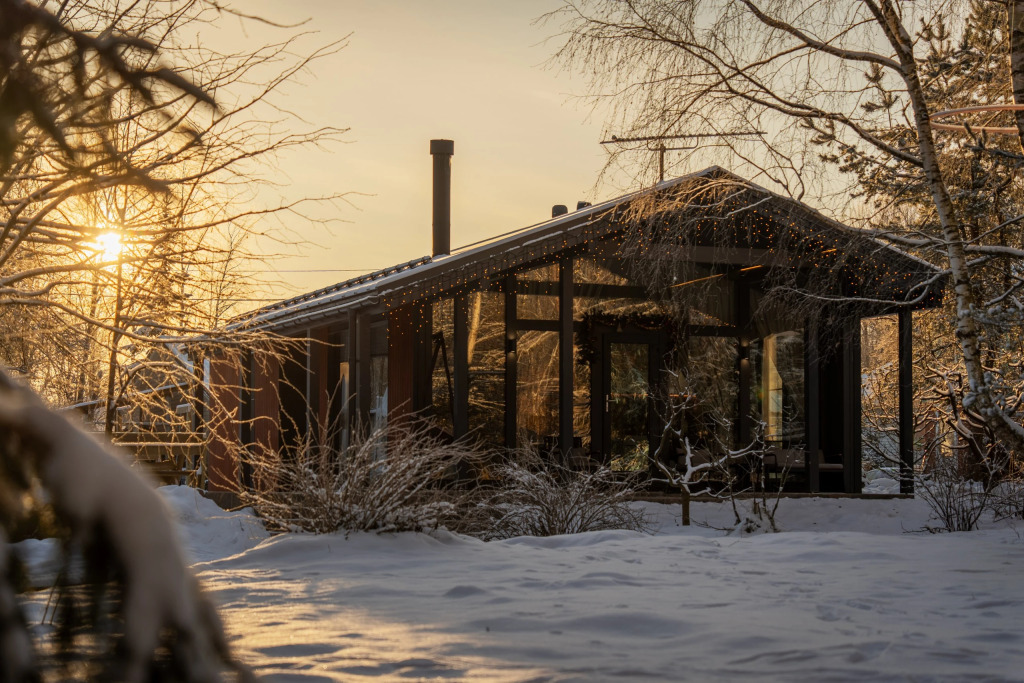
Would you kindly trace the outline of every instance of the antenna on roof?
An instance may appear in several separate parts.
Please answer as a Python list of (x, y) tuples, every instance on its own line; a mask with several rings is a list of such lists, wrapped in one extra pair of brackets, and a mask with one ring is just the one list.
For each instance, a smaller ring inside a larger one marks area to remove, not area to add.
[(744, 132), (691, 134), (663, 135), (632, 137), (619, 137), (613, 134), (610, 139), (601, 141), (600, 144), (604, 145), (613, 144), (620, 145), (641, 142), (658, 142), (657, 147), (647, 146), (647, 150), (659, 152), (659, 181), (664, 181), (665, 175), (664, 155), (666, 151), (674, 151), (694, 149), (696, 146), (668, 147), (664, 144), (666, 140), (696, 139), (705, 138), (736, 137), (760, 135), (764, 135), (766, 131), (748, 131)]

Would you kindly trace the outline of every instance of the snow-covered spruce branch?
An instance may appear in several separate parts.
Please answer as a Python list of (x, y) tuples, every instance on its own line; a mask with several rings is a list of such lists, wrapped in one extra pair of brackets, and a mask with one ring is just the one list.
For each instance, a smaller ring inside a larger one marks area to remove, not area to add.
[[(41, 491), (67, 533), (66, 551), (105, 548), (106, 552), (84, 552), (88, 575), (95, 578), (96, 607), (109, 606), (107, 646), (88, 662), (89, 675), (134, 683), (149, 680), (156, 670), (174, 671), (184, 681), (217, 681), (227, 672), (242, 681), (253, 680), (249, 671), (231, 655), (220, 620), (187, 567), (165, 507), (153, 488), (107, 447), (46, 408), (36, 395), (13, 382), (0, 370), (0, 457), (7, 472), (23, 471), (26, 480), (4, 479), (5, 494), (29, 495), (35, 490)], [(22, 651), (29, 636), (5, 602), (11, 588), (6, 574), (0, 580), (0, 652), (4, 652), (4, 667), (19, 667), (4, 680), (31, 680), (38, 674), (33, 656)], [(73, 637), (60, 647), (73, 650), (77, 645)]]

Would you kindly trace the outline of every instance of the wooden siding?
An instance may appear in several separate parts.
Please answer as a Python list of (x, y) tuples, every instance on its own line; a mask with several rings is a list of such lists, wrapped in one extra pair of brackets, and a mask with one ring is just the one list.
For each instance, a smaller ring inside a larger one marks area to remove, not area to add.
[(210, 360), (210, 373), (212, 401), (210, 427), (211, 432), (207, 452), (207, 464), (208, 490), (222, 492), (234, 492), (238, 490), (237, 463), (232, 452), (238, 443), (238, 419), (240, 406), (239, 393), (239, 368), (233, 360), (228, 358), (215, 358)]

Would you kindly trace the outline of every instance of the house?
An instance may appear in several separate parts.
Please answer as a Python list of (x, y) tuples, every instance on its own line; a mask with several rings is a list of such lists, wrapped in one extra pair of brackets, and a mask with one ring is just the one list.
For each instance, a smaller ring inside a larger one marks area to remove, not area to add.
[(900, 335), (900, 449), (906, 469), (912, 464), (911, 377), (911, 311), (939, 304), (942, 276), (930, 265), (827, 218), (799, 202), (777, 195), (716, 167), (595, 205), (555, 206), (550, 220), (457, 249), (449, 248), (451, 140), (434, 140), (433, 254), (261, 308), (236, 324), (271, 331), (292, 341), (282, 359), (251, 356), (243, 363), (213, 359), (210, 375), (226, 418), (215, 423), (221, 445), (212, 447), (208, 467), (211, 489), (234, 490), (241, 476), (227, 444), (278, 449), (328, 422), (339, 423), (342, 442), (353, 425), (424, 416), (453, 439), (473, 438), (490, 447), (533, 447), (574, 463), (606, 463), (618, 469), (647, 469), (649, 453), (677, 458), (686, 443), (696, 448), (761, 441), (778, 454), (802, 453), (803, 485), (811, 491), (859, 492), (861, 484), (860, 319), (870, 315), (898, 314)]

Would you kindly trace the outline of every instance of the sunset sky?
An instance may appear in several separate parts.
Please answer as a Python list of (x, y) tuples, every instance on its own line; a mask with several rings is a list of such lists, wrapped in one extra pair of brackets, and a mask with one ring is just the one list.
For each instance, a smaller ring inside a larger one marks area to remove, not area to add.
[[(431, 161), (427, 142), (432, 138), (454, 139), (452, 246), (458, 246), (544, 220), (553, 205), (616, 196), (630, 181), (619, 179), (594, 187), (606, 156), (600, 145), (604, 114), (591, 115), (589, 106), (574, 96), (583, 93), (585, 83), (546, 64), (556, 47), (557, 26), (534, 21), (560, 4), (555, 0), (518, 0), (511, 2), (468, 0), (391, 0), (387, 2), (315, 0), (296, 0), (290, 3), (252, 3), (265, 17), (282, 22), (310, 19), (302, 28), (317, 31), (307, 44), (326, 43), (350, 34), (347, 48), (319, 62), (287, 91), (286, 104), (313, 124), (349, 128), (346, 143), (282, 158), (280, 180), (292, 194), (315, 195), (350, 192), (353, 206), (340, 205), (331, 216), (346, 222), (332, 226), (332, 234), (303, 231), (299, 238), (315, 242), (273, 265), (290, 285), (275, 287), (273, 296), (287, 296), (370, 271), (429, 254)], [(247, 25), (246, 41), (264, 40), (263, 30), (278, 40), (286, 33)]]

